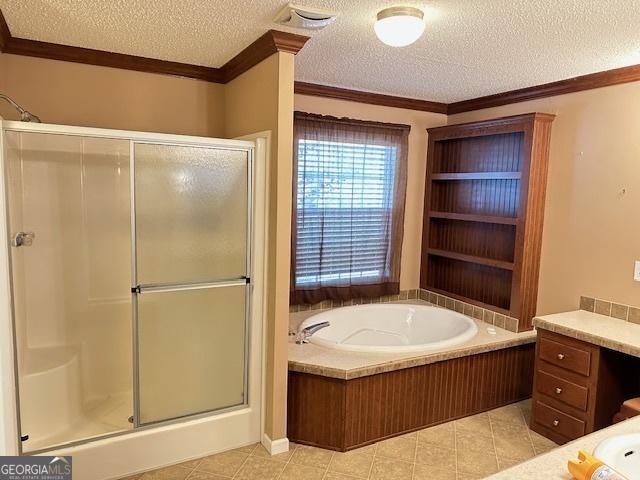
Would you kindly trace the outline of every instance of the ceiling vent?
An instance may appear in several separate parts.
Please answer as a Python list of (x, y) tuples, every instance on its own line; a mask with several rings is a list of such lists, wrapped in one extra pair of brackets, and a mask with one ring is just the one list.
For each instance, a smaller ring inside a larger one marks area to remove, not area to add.
[(301, 7), (289, 3), (279, 12), (274, 21), (279, 24), (294, 28), (317, 30), (321, 29), (333, 23), (337, 19), (337, 14), (324, 10), (307, 7)]

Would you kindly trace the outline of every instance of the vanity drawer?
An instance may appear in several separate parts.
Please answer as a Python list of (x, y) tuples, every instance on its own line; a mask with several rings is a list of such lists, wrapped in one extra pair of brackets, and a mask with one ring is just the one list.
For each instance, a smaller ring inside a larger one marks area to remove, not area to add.
[(557, 342), (543, 336), (539, 340), (539, 358), (549, 363), (557, 366), (577, 373), (586, 376), (590, 376), (591, 358), (591, 351)]
[(571, 382), (546, 372), (542, 370), (538, 370), (537, 375), (536, 389), (540, 393), (558, 400), (566, 404), (583, 411), (587, 411), (588, 399), (588, 388)]
[(569, 439), (575, 439), (585, 435), (585, 422), (558, 410), (540, 401), (536, 401), (533, 408), (533, 416), (538, 424)]

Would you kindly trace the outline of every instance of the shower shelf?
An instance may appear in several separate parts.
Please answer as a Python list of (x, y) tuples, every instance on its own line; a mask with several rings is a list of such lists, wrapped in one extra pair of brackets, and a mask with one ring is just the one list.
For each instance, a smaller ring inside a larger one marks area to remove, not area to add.
[(508, 262), (497, 259), (464, 254), (452, 251), (429, 248), (427, 253), (430, 255), (448, 258), (465, 262), (473, 263), (507, 270), (513, 270), (514, 266), (513, 262)]

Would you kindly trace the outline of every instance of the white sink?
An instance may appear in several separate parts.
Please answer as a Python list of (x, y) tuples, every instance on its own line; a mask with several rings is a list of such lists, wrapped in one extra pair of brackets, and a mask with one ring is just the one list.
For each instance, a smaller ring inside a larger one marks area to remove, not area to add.
[(632, 434), (620, 435), (609, 438), (601, 442), (594, 450), (594, 456), (613, 468), (623, 475), (629, 480), (640, 480), (640, 433), (634, 433)]

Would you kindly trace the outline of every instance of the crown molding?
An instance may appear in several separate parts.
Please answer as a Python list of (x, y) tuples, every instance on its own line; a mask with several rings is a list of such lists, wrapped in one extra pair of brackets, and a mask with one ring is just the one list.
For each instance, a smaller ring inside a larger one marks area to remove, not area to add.
[(640, 64), (586, 75), (563, 80), (482, 97), (451, 103), (447, 106), (449, 115), (522, 102), (537, 99), (594, 89), (638, 81), (640, 80)]
[(447, 104), (437, 102), (380, 94), (322, 85), (303, 82), (295, 82), (294, 91), (297, 94), (322, 97), (376, 105), (445, 114), (447, 113)]
[[(310, 37), (271, 29), (218, 69), (216, 68), (71, 46), (13, 37), (0, 9), (0, 52), (145, 72), (172, 75), (223, 84), (229, 82), (276, 52), (298, 54)], [(447, 104), (438, 102), (347, 89), (303, 82), (295, 82), (295, 93), (376, 105), (445, 114), (449, 115), (560, 95), (632, 82), (640, 81), (640, 65), (634, 65), (544, 84)]]
[(270, 30), (244, 49), (220, 68), (182, 63), (124, 54), (13, 37), (9, 29), (1, 10), (0, 11), (0, 52), (63, 61), (152, 73), (171, 75), (224, 84), (232, 80), (273, 54), (279, 52), (298, 54), (310, 37), (274, 30)]
[(277, 52), (283, 52), (297, 54), (304, 46), (309, 39), (309, 37), (276, 30), (269, 30), (259, 38), (220, 68), (222, 75), (223, 83), (227, 83), (273, 54)]
[(11, 34), (5, 18), (1, 10), (0, 11), (0, 52), (4, 52), (7, 44), (11, 38)]
[(51, 43), (19, 38), (11, 37), (5, 46), (4, 53), (27, 56), (85, 64), (130, 70), (149, 73), (164, 74), (190, 78), (217, 83), (224, 83), (222, 73), (220, 69), (129, 55)]

